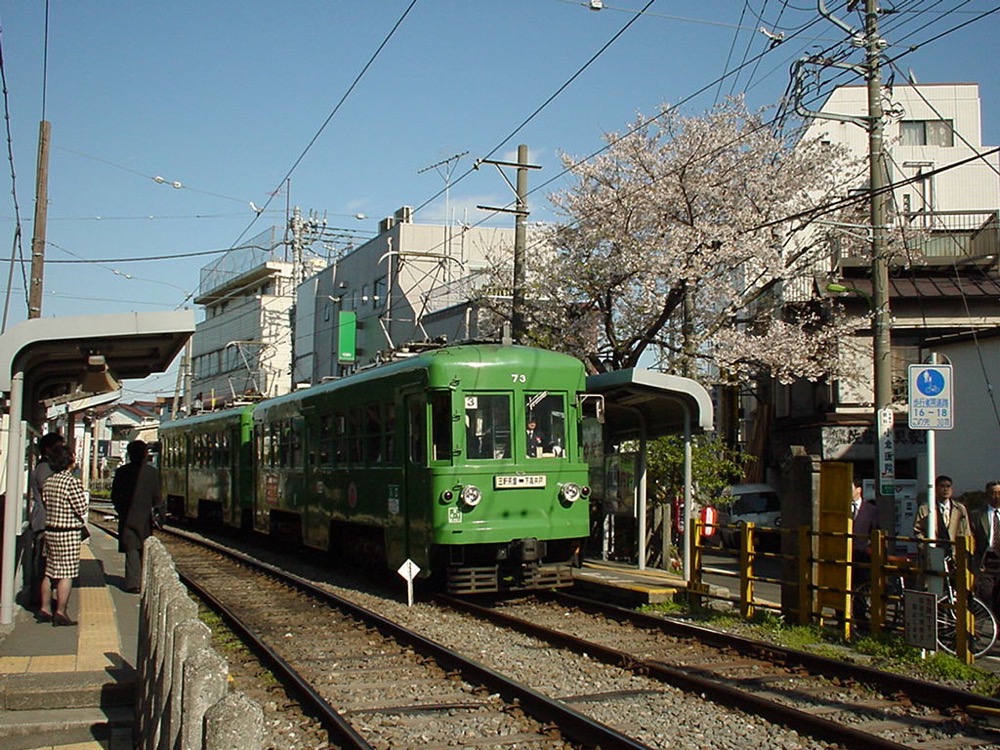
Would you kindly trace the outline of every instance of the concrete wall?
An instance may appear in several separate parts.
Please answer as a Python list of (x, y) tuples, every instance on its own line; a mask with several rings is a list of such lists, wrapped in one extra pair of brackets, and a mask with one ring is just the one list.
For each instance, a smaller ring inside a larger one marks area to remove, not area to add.
[(955, 429), (936, 432), (937, 454), (936, 471), (953, 477), (956, 494), (983, 490), (987, 481), (1000, 480), (1000, 462), (997, 458), (1000, 439), (1000, 335), (980, 337), (978, 343), (972, 340), (935, 347), (934, 351), (947, 357), (953, 364), (955, 412)]

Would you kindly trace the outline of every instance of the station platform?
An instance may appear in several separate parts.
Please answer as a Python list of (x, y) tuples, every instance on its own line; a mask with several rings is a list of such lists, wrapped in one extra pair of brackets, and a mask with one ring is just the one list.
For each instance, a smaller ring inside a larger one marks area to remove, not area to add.
[(135, 668), (140, 596), (124, 592), (124, 555), (117, 551), (117, 540), (92, 524), (92, 536), (81, 547), (80, 575), (71, 594), (68, 613), (79, 625), (58, 627), (37, 621), (32, 611), (16, 605), (13, 624), (0, 626), (0, 746), (6, 750), (57, 748), (124, 750), (133, 747), (131, 736), (136, 682)]
[(573, 592), (625, 607), (632, 607), (669, 601), (686, 590), (686, 583), (681, 575), (660, 569), (648, 568), (641, 570), (633, 563), (598, 560), (585, 560), (581, 568), (574, 570)]

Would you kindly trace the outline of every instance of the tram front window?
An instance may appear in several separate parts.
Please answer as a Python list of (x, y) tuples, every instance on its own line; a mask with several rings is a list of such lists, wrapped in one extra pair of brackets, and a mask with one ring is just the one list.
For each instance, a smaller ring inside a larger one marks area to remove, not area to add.
[(503, 459), (511, 457), (510, 403), (507, 395), (481, 394), (467, 394), (465, 398), (465, 416), (467, 457), (471, 459)]
[(529, 458), (544, 457), (561, 457), (565, 456), (566, 436), (566, 416), (563, 396), (550, 394), (544, 391), (536, 394), (526, 394), (525, 399), (525, 453)]

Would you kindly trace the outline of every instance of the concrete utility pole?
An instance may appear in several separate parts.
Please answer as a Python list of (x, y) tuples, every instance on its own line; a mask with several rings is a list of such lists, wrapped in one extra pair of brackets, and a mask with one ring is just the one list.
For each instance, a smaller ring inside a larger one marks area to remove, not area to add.
[[(876, 473), (876, 498), (882, 528), (895, 528), (895, 482), (891, 355), (891, 321), (888, 288), (888, 207), (890, 183), (886, 169), (882, 98), (881, 55), (887, 44), (879, 35), (878, 25), (879, 11), (876, 0), (865, 0), (865, 30), (860, 33), (830, 12), (824, 0), (817, 0), (818, 11), (823, 17), (849, 34), (854, 44), (865, 49), (865, 62), (860, 65), (813, 55), (794, 64), (794, 88), (797, 112), (806, 117), (820, 117), (853, 124), (865, 128), (869, 137), (869, 176), (872, 295), (858, 294), (868, 300), (870, 306), (873, 356), (873, 425)], [(832, 67), (850, 71), (864, 76), (867, 84), (868, 106), (867, 116), (857, 116), (807, 110), (802, 103), (809, 69), (815, 67)], [(847, 9), (852, 10), (861, 0), (852, 0)], [(851, 291), (846, 286), (840, 291)]]
[(46, 239), (48, 159), (51, 128), (49, 121), (41, 120), (39, 126), (39, 136), (36, 172), (36, 197), (33, 228), (32, 253), (28, 303), (28, 319), (41, 317), (44, 269), (44, 259)]
[(876, 463), (880, 470), (876, 483), (877, 504), (881, 521), (885, 524), (893, 524), (895, 499), (894, 480), (894, 441), (892, 412), (890, 315), (888, 288), (888, 177), (886, 173), (884, 153), (884, 130), (882, 98), (881, 54), (886, 45), (878, 32), (878, 10), (876, 0), (865, 0), (865, 31), (868, 108), (870, 196), (870, 216), (872, 228), (872, 302), (874, 425), (878, 439), (877, 443), (878, 455)]
[[(475, 168), (484, 163), (496, 165), (504, 179), (515, 192), (516, 201), (514, 209), (484, 206), (477, 206), (477, 208), (515, 214), (515, 226), (511, 318), (511, 337), (515, 343), (520, 343), (524, 334), (523, 299), (525, 279), (526, 221), (528, 215), (527, 204), (528, 182), (527, 173), (529, 169), (539, 169), (539, 166), (527, 164), (528, 146), (522, 143), (518, 148), (518, 159), (516, 163), (497, 161), (484, 159), (476, 161)], [(516, 167), (516, 186), (511, 184), (501, 167)]]

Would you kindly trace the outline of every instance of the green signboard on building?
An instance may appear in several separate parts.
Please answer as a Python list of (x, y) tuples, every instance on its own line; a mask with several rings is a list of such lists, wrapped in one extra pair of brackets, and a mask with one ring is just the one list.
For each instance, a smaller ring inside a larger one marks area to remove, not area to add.
[(339, 311), (337, 325), (337, 361), (342, 364), (353, 364), (356, 360), (357, 314), (353, 311)]

